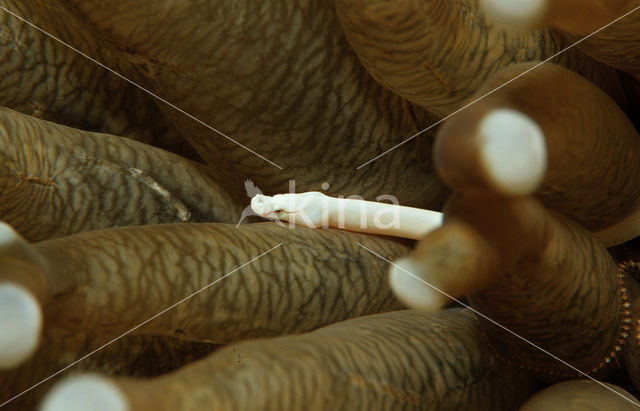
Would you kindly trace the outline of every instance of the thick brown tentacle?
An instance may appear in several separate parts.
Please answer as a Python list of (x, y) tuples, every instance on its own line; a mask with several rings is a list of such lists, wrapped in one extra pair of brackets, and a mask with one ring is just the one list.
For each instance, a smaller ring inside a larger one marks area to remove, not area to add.
[[(385, 87), (441, 117), (452, 113), (489, 78), (502, 68), (515, 63), (542, 60), (555, 54), (567, 45), (561, 34), (549, 31), (506, 32), (486, 22), (482, 13), (478, 12), (478, 0), (469, 0), (453, 2), (445, 0), (406, 0), (400, 1), (338, 0), (336, 4), (339, 18), (351, 45), (370, 74)], [(558, 57), (557, 62), (581, 73), (612, 94), (617, 101), (623, 101), (622, 92), (613, 71), (599, 65), (575, 50), (570, 50)]]
[[(178, 127), (217, 174), (228, 176), (224, 183), (228, 191), (238, 190), (244, 178), (251, 177), (264, 192), (270, 194), (287, 191), (289, 179), (295, 179), (297, 191), (317, 190), (325, 180), (330, 184), (329, 192), (338, 195), (357, 194), (370, 199), (383, 194), (393, 194), (404, 204), (433, 209), (441, 207), (445, 189), (433, 174), (430, 165), (415, 159), (416, 141), (407, 143), (407, 149), (394, 151), (384, 158), (360, 170), (355, 168), (433, 123), (420, 109), (378, 85), (361, 66), (342, 33), (332, 2), (224, 1), (193, 3), (167, 3), (163, 13), (159, 13), (156, 4), (136, 1), (84, 1), (66, 1), (95, 34), (107, 39), (115, 65), (128, 60), (134, 67), (123, 65), (123, 73), (139, 81), (155, 93), (283, 168), (279, 169), (234, 143), (166, 105), (160, 105), (173, 124)], [(419, 187), (414, 184), (416, 177), (424, 182)], [(329, 157), (333, 161), (317, 161)]]
[[(505, 86), (491, 95), (448, 120), (439, 131), (434, 151), (437, 169), (442, 178), (452, 187), (459, 190), (478, 189), (503, 192), (499, 181), (512, 178), (518, 167), (530, 172), (533, 167), (541, 168), (544, 175), (542, 185), (536, 192), (536, 196), (548, 207), (570, 217), (593, 231), (605, 228), (631, 214), (640, 204), (640, 136), (625, 114), (605, 93), (577, 74), (554, 64), (544, 64)], [(532, 119), (543, 133), (546, 147), (546, 173), (540, 164), (534, 164), (531, 132), (526, 127), (504, 122), (499, 124), (489, 117), (503, 109), (514, 110)], [(503, 69), (485, 83), (471, 99), (475, 98), (534, 67), (535, 63), (523, 63)], [(534, 183), (529, 192), (537, 188)]]
[[(304, 331), (347, 318), (399, 308), (386, 284), (384, 263), (361, 250), (355, 243), (360, 242), (394, 258), (406, 253), (407, 248), (397, 243), (346, 232), (297, 228), (292, 230), (270, 223), (239, 226), (216, 224), (184, 224), (145, 226), (95, 231), (29, 245), (46, 263), (46, 270), (40, 271), (40, 279), (45, 281), (47, 293), (41, 298), (46, 325), (104, 333), (124, 332), (224, 276), (280, 243), (285, 244), (267, 254), (141, 328), (136, 333), (175, 336), (203, 341), (226, 342), (243, 338)], [(16, 270), (6, 274), (20, 279), (24, 273)]]
[[(508, 199), (477, 192), (456, 194), (449, 204), (443, 227), (424, 237), (407, 260), (401, 260), (392, 270), (392, 283), (403, 299), (412, 306), (433, 310), (445, 304), (449, 299), (422, 282), (409, 276), (407, 271), (454, 297), (467, 294), (472, 306), (486, 316), (584, 372), (594, 372), (606, 367), (620, 351), (628, 326), (625, 311), (629, 304), (619, 282), (616, 265), (602, 245), (580, 226), (546, 210), (532, 198)], [(576, 372), (548, 354), (520, 339), (491, 322), (481, 321), (500, 356), (545, 375), (576, 375)]]
[(0, 218), (13, 226), (30, 241), (35, 241), (104, 227), (171, 222), (206, 221), (237, 222), (244, 204), (233, 201), (213, 179), (207, 176), (203, 166), (160, 149), (120, 137), (80, 131), (24, 115), (8, 109), (0, 109), (0, 185), (3, 195), (0, 201)]
[[(632, 74), (636, 76), (640, 76), (640, 52), (637, 45), (640, 41), (640, 10), (637, 10), (591, 37), (580, 43), (580, 49), (595, 59), (607, 65)], [(579, 37), (572, 35), (566, 35), (572, 41), (576, 41)], [(640, 1), (634, 0), (634, 7), (640, 6)]]
[[(225, 348), (204, 359), (165, 376), (147, 381), (120, 379), (112, 380), (134, 410), (186, 410), (208, 408), (224, 410), (254, 410), (341, 409), (350, 408), (383, 410), (400, 408), (423, 409), (472, 409), (476, 410), (507, 409), (517, 406), (531, 391), (531, 380), (501, 363), (484, 350), (471, 313), (460, 310), (447, 310), (430, 315), (404, 311), (365, 317), (331, 325), (308, 334), (242, 343)], [(507, 388), (495, 391), (495, 385)]]
[[(194, 151), (179, 133), (165, 118), (152, 99), (145, 93), (72, 50), (61, 44), (5, 11), (0, 9), (0, 24), (2, 28), (0, 46), (0, 105), (43, 119), (76, 128), (118, 135), (161, 147), (194, 158)], [(61, 2), (42, 1), (38, 0), (19, 1), (3, 0), (0, 5), (33, 23), (69, 41), (92, 57), (98, 58), (103, 55), (114, 55), (106, 45), (105, 39), (92, 35), (90, 25), (83, 21)]]
[[(35, 409), (39, 401), (60, 378), (56, 376), (30, 390), (35, 385), (107, 343), (108, 345), (74, 365), (65, 373), (90, 372), (98, 372), (114, 376), (145, 378), (156, 376), (172, 371), (181, 366), (201, 358), (215, 350), (218, 346), (214, 344), (189, 341), (165, 336), (127, 336), (111, 342), (117, 335), (97, 335), (49, 329), (45, 331), (38, 351), (21, 367), (0, 372), (0, 404), (10, 401), (0, 409), (4, 411)], [(26, 393), (19, 395), (29, 389)]]
[(573, 43), (579, 43), (578, 47), (596, 60), (616, 68), (636, 75), (640, 74), (640, 53), (637, 46), (640, 36), (640, 1), (634, 0), (536, 0), (521, 1), (500, 0), (480, 0), (489, 19), (512, 30), (534, 27), (559, 29), (567, 33), (567, 38)]

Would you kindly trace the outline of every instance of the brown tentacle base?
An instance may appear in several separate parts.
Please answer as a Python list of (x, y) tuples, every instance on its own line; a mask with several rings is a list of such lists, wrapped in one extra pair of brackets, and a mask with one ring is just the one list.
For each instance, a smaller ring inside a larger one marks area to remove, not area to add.
[[(183, 410), (209, 408), (222, 409), (270, 409), (295, 410), (303, 408), (324, 409), (362, 408), (391, 409), (402, 407), (421, 409), (472, 409), (485, 410), (517, 407), (533, 388), (532, 380), (484, 352), (478, 344), (478, 336), (472, 312), (454, 309), (427, 315), (408, 310), (359, 318), (332, 325), (307, 334), (241, 343), (227, 347), (206, 358), (165, 376), (149, 380), (115, 379), (86, 380), (87, 377), (73, 377), (53, 391), (45, 401), (43, 410), (54, 411), (84, 399), (69, 394), (85, 387), (98, 399), (107, 390), (108, 400), (122, 403), (131, 410)], [(496, 384), (505, 384), (510, 388), (497, 392), (490, 388)], [(181, 392), (191, 392), (186, 397), (176, 396)]]

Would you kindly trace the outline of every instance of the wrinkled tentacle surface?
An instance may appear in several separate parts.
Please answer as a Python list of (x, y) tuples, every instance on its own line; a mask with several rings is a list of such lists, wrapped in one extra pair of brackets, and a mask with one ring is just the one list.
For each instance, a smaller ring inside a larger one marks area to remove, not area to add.
[[(196, 153), (184, 140), (177, 130), (162, 115), (153, 100), (145, 93), (126, 83), (74, 51), (60, 44), (7, 12), (1, 11), (0, 20), (2, 31), (2, 61), (7, 62), (0, 67), (0, 104), (29, 115), (80, 129), (97, 131), (123, 136), (176, 151), (193, 159)], [(74, 45), (91, 56), (97, 56), (98, 52), (112, 54), (104, 44), (104, 39), (91, 34), (89, 26), (76, 17), (68, 7), (51, 2), (35, 1), (1, 1), (0, 5), (42, 27), (55, 27), (57, 35), (64, 39), (73, 39)]]
[[(168, 152), (120, 137), (79, 131), (4, 109), (0, 112), (2, 124), (0, 131), (0, 147), (2, 154), (0, 169), (0, 187), (4, 194), (0, 203), (0, 212), (4, 221), (8, 222), (28, 239), (34, 241), (95, 229), (114, 226), (193, 221), (216, 221), (232, 223), (238, 219), (241, 208), (220, 187), (217, 182), (203, 173), (203, 166)], [(182, 181), (190, 181), (187, 186)]]
[[(373, 242), (364, 236), (342, 232), (315, 230), (288, 230), (273, 224), (265, 223), (242, 226), (237, 230), (231, 225), (163, 225), (98, 231), (36, 244), (34, 248), (50, 262), (51, 296), (45, 308), (51, 322), (68, 327), (123, 332), (215, 281), (282, 242), (281, 247), (262, 257), (258, 265), (249, 264), (217, 285), (195, 296), (139, 331), (144, 333), (174, 335), (203, 341), (226, 342), (243, 338), (304, 331), (351, 317), (400, 308), (389, 291), (384, 273), (385, 263), (361, 252), (355, 242), (367, 244), (388, 255), (397, 256), (406, 253), (406, 248), (391, 241)], [(330, 248), (334, 257), (326, 256)], [(291, 259), (300, 263), (290, 265)]]
[[(513, 109), (529, 117), (539, 126), (545, 140), (546, 166), (541, 184), (535, 193), (546, 206), (567, 216), (594, 231), (610, 226), (632, 213), (639, 206), (640, 194), (639, 168), (640, 136), (623, 111), (602, 91), (575, 73), (554, 64), (545, 64), (502, 88), (458, 115), (440, 128), (435, 150), (437, 170), (447, 183), (458, 190), (481, 189), (500, 192), (502, 188), (500, 180), (514, 175), (515, 170), (505, 168), (494, 169), (493, 163), (501, 161), (499, 157), (509, 155), (514, 157), (507, 165), (530, 170), (539, 166), (534, 163), (539, 158), (531, 158), (533, 143), (519, 132), (517, 141), (514, 136), (506, 148), (499, 148), (507, 143), (499, 140), (500, 126), (515, 131), (517, 125), (504, 123), (493, 126), (487, 124), (490, 114), (501, 109)], [(523, 63), (510, 66), (500, 71), (485, 83), (471, 99), (478, 97), (532, 68), (535, 63)]]
[[(543, 60), (552, 56), (562, 49), (566, 42), (560, 34), (550, 31), (506, 32), (486, 22), (482, 13), (478, 11), (477, 0), (453, 2), (442, 0), (401, 1), (397, 2), (354, 0), (337, 0), (336, 4), (339, 17), (348, 39), (363, 64), (374, 78), (391, 90), (439, 116), (444, 116), (452, 113), (489, 78), (498, 70), (514, 63)], [(579, 72), (620, 99), (622, 93), (613, 75), (606, 73), (608, 69), (581, 55), (573, 50), (559, 56), (558, 62)]]
[[(49, 329), (44, 332), (39, 350), (22, 367), (0, 371), (0, 404), (30, 388), (37, 382), (42, 381), (82, 357), (92, 354), (73, 367), (73, 372), (98, 372), (116, 376), (147, 378), (165, 373), (205, 356), (217, 348), (216, 344), (188, 341), (171, 337), (155, 336), (126, 336), (91, 354), (93, 351), (112, 341), (117, 336), (108, 334), (87, 334), (81, 332)], [(2, 408), (20, 410), (35, 409), (54, 383), (59, 381), (55, 378), (46, 381)]]
[[(31, 345), (0, 372), (0, 399), (13, 409), (30, 409), (44, 396), (46, 411), (116, 404), (133, 409), (280, 409), (321, 408), (515, 409), (547, 383), (587, 374), (605, 380), (621, 366), (638, 385), (637, 274), (621, 271), (593, 231), (613, 228), (612, 242), (637, 235), (632, 219), (637, 208), (638, 125), (637, 16), (629, 17), (553, 58), (553, 64), (537, 65), (570, 45), (583, 32), (630, 8), (638, 1), (586, 2), (580, 14), (566, 12), (573, 1), (555, 1), (540, 21), (519, 30), (504, 29), (480, 9), (479, 1), (235, 1), (183, 2), (6, 0), (2, 5), (156, 94), (152, 96), (5, 12), (0, 13), (0, 164), (0, 218), (18, 230), (0, 225), (0, 304), (10, 310), (35, 309)], [(281, 227), (272, 223), (236, 224), (255, 194), (241, 185), (249, 177), (266, 196), (284, 192), (293, 178), (298, 192), (321, 189), (332, 196), (393, 194), (403, 205), (440, 210), (446, 203), (444, 225), (416, 243), (334, 230)], [(584, 395), (612, 406), (625, 400), (600, 384), (585, 388)], [(68, 365), (95, 374), (68, 378), (51, 388), (57, 377), (24, 391)], [(556, 406), (573, 395), (567, 384), (539, 394)], [(0, 345), (14, 336), (15, 322), (0, 322)], [(451, 301), (428, 284), (470, 305), (465, 309), (442, 308)], [(405, 140), (469, 104), (440, 127)], [(400, 311), (404, 304), (432, 312)], [(389, 275), (387, 262), (400, 259)]]
[[(271, 409), (294, 410), (304, 408), (327, 409), (357, 408), (362, 409), (392, 409), (400, 407), (424, 409), (501, 409), (517, 407), (532, 388), (532, 381), (515, 369), (505, 365), (481, 349), (481, 340), (471, 313), (459, 310), (445, 310), (434, 315), (405, 311), (364, 317), (329, 326), (307, 334), (277, 338), (266, 342), (246, 342), (227, 347), (174, 373), (147, 381), (124, 379), (114, 381), (133, 410), (188, 410), (209, 407), (217, 409)], [(492, 390), (494, 384), (509, 383), (510, 390)], [(187, 391), (194, 395), (176, 395)]]
[[(483, 322), (493, 346), (505, 358), (545, 375), (576, 373), (538, 348), (542, 348), (584, 372), (598, 371), (619, 352), (614, 347), (621, 345), (624, 322), (625, 302), (618, 283), (616, 265), (601, 244), (582, 228), (544, 210), (534, 199), (519, 199), (509, 200), (478, 194), (461, 194), (453, 198), (447, 210), (443, 227), (425, 236), (409, 257), (392, 271), (392, 283), (408, 305), (434, 310), (445, 304), (449, 298), (425, 284), (427, 283), (455, 297), (467, 294), (473, 308), (530, 342), (516, 337), (493, 323)], [(553, 318), (546, 313), (548, 305), (553, 305)], [(407, 271), (418, 277), (409, 278)]]
[[(280, 166), (282, 170), (270, 165), (251, 153), (165, 105), (160, 106), (170, 120), (192, 144), (205, 161), (213, 165), (215, 174), (227, 176), (227, 188), (235, 188), (240, 180), (251, 175), (261, 189), (273, 192), (286, 191), (288, 179), (294, 178), (299, 191), (315, 190), (331, 175), (342, 173), (352, 177), (328, 182), (336, 193), (353, 192), (370, 197), (393, 192), (403, 203), (429, 208), (441, 207), (444, 188), (423, 163), (414, 162), (415, 152), (399, 150), (373, 167), (354, 172), (354, 168), (377, 155), (384, 146), (398, 143), (431, 123), (431, 117), (380, 86), (363, 69), (346, 41), (330, 3), (266, 2), (243, 1), (239, 2), (218, 1), (176, 6), (160, 14), (155, 4), (130, 1), (87, 2), (68, 2), (79, 16), (90, 25), (96, 36), (105, 37), (114, 45), (115, 51), (104, 56), (105, 61), (122, 67), (124, 74), (132, 77), (160, 96)], [(333, 156), (333, 163), (317, 162), (318, 157)], [(417, 188), (412, 177), (418, 175), (423, 183)], [(138, 21), (136, 30), (131, 29), (130, 20)], [(288, 154), (293, 150), (298, 151), (296, 157)], [(344, 145), (345, 135), (352, 142)], [(178, 22), (191, 21), (188, 27)]]

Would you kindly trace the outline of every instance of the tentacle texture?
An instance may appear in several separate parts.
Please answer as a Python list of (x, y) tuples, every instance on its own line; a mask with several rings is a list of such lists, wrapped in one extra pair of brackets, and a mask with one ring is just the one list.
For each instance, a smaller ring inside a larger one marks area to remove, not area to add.
[[(0, 15), (0, 25), (2, 29), (2, 40), (0, 50), (4, 64), (0, 65), (0, 105), (40, 118), (79, 129), (97, 131), (121, 136), (162, 147), (191, 158), (198, 157), (172, 124), (164, 118), (152, 98), (132, 85), (123, 83), (120, 79), (74, 51), (60, 44), (17, 18), (3, 11)], [(42, 1), (3, 1), (2, 5), (40, 27), (52, 31), (62, 39), (72, 40), (72, 44), (89, 55), (98, 58), (103, 54), (110, 56), (114, 54), (110, 47), (105, 47), (104, 39), (91, 33), (90, 25), (80, 19), (65, 5)], [(118, 67), (127, 63), (123, 60), (119, 60)]]
[[(477, 0), (468, 0), (453, 2), (445, 0), (405, 0), (396, 2), (357, 0), (340, 0), (335, 2), (340, 21), (350, 43), (371, 75), (387, 88), (441, 117), (451, 114), (461, 106), (463, 102), (499, 70), (514, 63), (543, 60), (554, 55), (566, 45), (563, 36), (552, 31), (505, 32), (485, 21), (483, 14), (478, 11)], [(570, 50), (557, 57), (556, 61), (584, 75), (599, 86), (609, 92), (617, 101), (622, 99), (622, 94), (614, 74), (609, 69), (581, 56), (580, 51)]]
[[(0, 335), (22, 341), (22, 352), (2, 350), (13, 368), (0, 374), (1, 397), (6, 400), (215, 280), (221, 282), (169, 311), (75, 365), (103, 375), (81, 380), (80, 395), (115, 399), (114, 406), (137, 408), (284, 408), (515, 408), (533, 393), (532, 376), (555, 382), (576, 372), (493, 324), (460, 309), (429, 313), (397, 312), (340, 320), (402, 308), (387, 285), (386, 263), (355, 243), (392, 260), (404, 257), (411, 247), (383, 238), (329, 230), (287, 229), (271, 224), (194, 224), (201, 221), (235, 222), (247, 200), (241, 181), (251, 177), (265, 193), (283, 192), (295, 177), (297, 192), (320, 189), (333, 196), (357, 194), (369, 199), (389, 193), (408, 206), (440, 210), (449, 192), (434, 174), (434, 164), (455, 193), (448, 204), (443, 227), (422, 239), (403, 266), (456, 297), (466, 295), (470, 304), (551, 353), (599, 378), (614, 370), (624, 343), (626, 367), (637, 384), (636, 346), (628, 334), (629, 302), (636, 298), (631, 275), (617, 276), (614, 262), (590, 232), (625, 225), (636, 215), (637, 137), (626, 118), (637, 110), (634, 20), (623, 21), (553, 59), (558, 66), (531, 67), (567, 47), (580, 30), (561, 31), (548, 21), (539, 29), (505, 30), (484, 17), (477, 0), (363, 1), (308, 2), (267, 0), (189, 2), (84, 1), (5, 1), (1, 3), (280, 166), (283, 171), (162, 102), (155, 108), (151, 99), (13, 17), (3, 14), (0, 30), (0, 103), (40, 119), (1, 110), (0, 212), (30, 243), (9, 230), (0, 250), (0, 297), (3, 315), (16, 308), (27, 333), (2, 318)], [(448, 301), (411, 277), (392, 274), (392, 284), (404, 302), (432, 310)], [(197, 150), (206, 168), (122, 137), (180, 150), (181, 132)], [(64, 396), (80, 386), (70, 380), (52, 391), (46, 406), (89, 408)], [(438, 136), (439, 151), (431, 158), (434, 127), (379, 157), (375, 157), (477, 99), (475, 104), (449, 118)], [(53, 379), (8, 405), (29, 410)], [(214, 349), (208, 341), (234, 342), (231, 346), (175, 371)], [(242, 264), (280, 242), (273, 252), (234, 272)], [(111, 133), (104, 135), (48, 124), (43, 119), (85, 130)], [(485, 93), (521, 74), (520, 78), (487, 97)], [(615, 11), (619, 2), (609, 2), (599, 19)], [(188, 224), (145, 225), (185, 221), (184, 208), (191, 214)], [(600, 2), (593, 0), (580, 9), (591, 13)], [(616, 69), (627, 71), (623, 91)], [(246, 337), (274, 337), (234, 344)], [(149, 366), (160, 355), (168, 363)]]
[[(592, 139), (596, 154), (587, 152), (586, 147), (570, 147), (572, 133), (562, 133), (566, 123), (577, 116), (571, 114), (572, 107), (559, 104), (575, 95), (601, 97), (586, 102), (583, 110), (609, 110), (621, 120), (627, 119), (606, 96), (588, 84), (582, 84), (580, 77), (550, 64), (529, 77), (514, 82), (459, 116), (453, 117), (440, 131), (436, 145), (436, 167), (457, 192), (447, 204), (443, 227), (425, 236), (410, 256), (391, 268), (391, 283), (398, 296), (410, 306), (432, 311), (448, 303), (447, 295), (455, 297), (467, 294), (472, 306), (511, 332), (491, 322), (483, 322), (494, 345), (504, 358), (529, 368), (544, 378), (555, 378), (575, 374), (575, 368), (586, 373), (608, 373), (613, 359), (618, 357), (629, 330), (629, 296), (619, 282), (616, 265), (601, 243), (582, 227), (570, 220), (547, 210), (534, 199), (523, 195), (534, 191), (542, 173), (544, 156), (534, 150), (547, 155), (550, 169), (543, 181), (563, 194), (562, 185), (571, 180), (562, 210), (587, 226), (602, 223), (602, 215), (580, 219), (580, 203), (568, 201), (572, 189), (582, 193), (576, 196), (588, 203), (592, 181), (584, 180), (580, 171), (609, 155), (609, 160), (597, 170), (618, 173), (628, 164), (634, 167), (633, 155), (620, 165), (612, 162), (628, 154), (626, 147), (637, 147), (637, 134), (629, 122), (615, 123), (620, 129), (601, 130), (598, 135), (581, 132), (581, 138)], [(492, 145), (498, 145), (525, 163), (524, 169), (535, 171), (525, 192), (514, 192), (494, 171), (498, 166), (512, 173), (508, 178), (519, 176), (519, 163), (491, 155)], [(546, 96), (545, 105), (526, 102), (538, 91), (525, 88), (528, 79), (537, 77), (540, 84), (552, 78), (566, 88), (561, 97)], [(631, 183), (606, 202), (602, 209), (613, 209), (616, 202), (627, 202), (626, 210), (612, 213), (611, 218), (626, 214), (638, 200)], [(548, 108), (555, 114), (565, 114), (563, 123), (553, 123), (553, 116), (541, 116), (539, 121), (530, 119)], [(562, 165), (554, 158), (554, 151), (573, 154), (577, 161)], [(507, 143), (500, 140), (504, 127), (517, 131)], [(515, 105), (526, 117), (516, 117), (512, 111), (501, 117), (503, 107), (512, 110)], [(594, 198), (588, 210), (598, 210), (600, 198)], [(553, 306), (553, 317), (545, 314), (548, 306)], [(556, 358), (569, 363), (574, 369), (570, 369)], [(553, 204), (547, 196), (541, 195), (544, 201)], [(514, 65), (511, 69), (516, 72), (522, 69)], [(518, 86), (520, 93), (509, 93)], [(604, 138), (611, 139), (612, 148)], [(620, 138), (624, 143), (612, 143)], [(539, 142), (544, 135), (545, 145)], [(582, 158), (589, 159), (581, 166)]]
[[(231, 200), (214, 179), (208, 176), (201, 165), (162, 150), (120, 137), (79, 131), (37, 119), (6, 109), (0, 109), (0, 157), (0, 187), (4, 194), (0, 202), (0, 218), (13, 226), (31, 242), (89, 230), (114, 226), (193, 221), (236, 222), (243, 207)], [(187, 186), (182, 181), (190, 181)]]
[[(290, 179), (295, 179), (297, 191), (317, 190), (328, 176), (350, 176), (329, 181), (334, 194), (355, 193), (369, 198), (392, 192), (403, 204), (439, 210), (446, 192), (427, 164), (415, 161), (413, 151), (398, 150), (370, 168), (354, 171), (355, 167), (379, 154), (383, 145), (393, 145), (432, 123), (431, 118), (424, 118), (419, 107), (407, 103), (375, 82), (359, 63), (345, 39), (331, 2), (266, 1), (242, 0), (231, 2), (220, 0), (197, 3), (169, 3), (161, 14), (154, 2), (72, 0), (67, 2), (96, 35), (107, 38), (122, 53), (105, 57), (117, 65), (123, 60), (133, 63), (134, 67), (124, 66), (124, 74), (139, 81), (150, 90), (280, 166), (281, 170), (175, 110), (161, 105), (168, 118), (190, 141), (205, 161), (212, 165), (216, 174), (226, 176), (224, 187), (230, 192), (249, 175), (264, 192), (285, 192)], [(416, 176), (424, 183), (416, 187)], [(318, 158), (334, 158), (329, 163)], [(131, 30), (133, 21), (138, 29)]]
[[(289, 230), (270, 224), (248, 225), (236, 230), (233, 225), (175, 224), (123, 228), (90, 232), (29, 245), (21, 239), (15, 239), (23, 255), (32, 259), (16, 261), (16, 267), (3, 273), (4, 281), (20, 285), (37, 298), (44, 311), (46, 326), (78, 330), (90, 329), (97, 333), (123, 333), (207, 286), (222, 280), (240, 266), (279, 243), (287, 243), (282, 249), (265, 256), (259, 265), (250, 265), (218, 286), (199, 294), (140, 329), (136, 333), (173, 336), (200, 341), (227, 342), (243, 338), (305, 331), (351, 317), (395, 309), (399, 307), (386, 286), (383, 261), (369, 258), (362, 262), (356, 255), (362, 252), (356, 243), (367, 244), (382, 253), (398, 257), (406, 252), (406, 247), (391, 241), (377, 242), (356, 234), (315, 230)], [(343, 254), (327, 259), (325, 252), (342, 248)], [(11, 249), (6, 265), (14, 261), (17, 251)], [(301, 263), (297, 266), (286, 263), (293, 258)], [(282, 304), (285, 293), (289, 300)]]
[[(482, 351), (472, 313), (456, 310), (445, 310), (432, 315), (403, 311), (364, 317), (325, 327), (312, 333), (233, 345), (176, 372), (148, 381), (127, 379), (101, 380), (91, 387), (97, 396), (104, 387), (109, 391), (109, 399), (126, 405), (121, 409), (142, 410), (182, 410), (208, 408), (223, 409), (270, 409), (295, 410), (303, 408), (330, 409), (356, 408), (391, 409), (401, 407), (424, 409), (484, 409), (512, 408), (520, 404), (532, 388), (531, 380)], [(45, 401), (44, 411), (53, 411), (72, 406), (78, 399), (65, 393), (76, 391), (75, 384), (86, 385), (81, 377), (53, 391)], [(496, 391), (491, 386), (507, 382), (511, 389)], [(188, 391), (194, 395), (177, 395)]]
[[(623, 111), (602, 91), (575, 73), (555, 65), (547, 63), (504, 87), (446, 122), (439, 131), (435, 149), (435, 157), (438, 172), (449, 185), (458, 190), (483, 189), (509, 195), (520, 195), (534, 192), (543, 174), (542, 185), (535, 193), (546, 206), (571, 218), (593, 231), (613, 225), (637, 210), (640, 204), (640, 136)], [(532, 68), (535, 63), (524, 63), (506, 68), (487, 81), (471, 99), (481, 95)], [(536, 126), (498, 116), (502, 109), (513, 110), (531, 119), (540, 128), (533, 130)], [(544, 153), (540, 141), (540, 133), (544, 136)]]
[[(116, 376), (147, 378), (163, 374), (203, 357), (219, 347), (214, 344), (188, 341), (171, 337), (153, 336), (126, 336), (91, 354), (95, 350), (110, 342), (117, 336), (106, 334), (96, 335), (73, 331), (46, 329), (42, 337), (42, 343), (35, 354), (22, 367), (0, 371), (0, 404), (32, 387), (35, 382), (44, 380), (85, 355), (92, 354), (72, 367), (73, 373), (84, 372), (101, 372)], [(34, 410), (57, 379), (53, 378), (48, 380), (14, 400), (1, 409)]]

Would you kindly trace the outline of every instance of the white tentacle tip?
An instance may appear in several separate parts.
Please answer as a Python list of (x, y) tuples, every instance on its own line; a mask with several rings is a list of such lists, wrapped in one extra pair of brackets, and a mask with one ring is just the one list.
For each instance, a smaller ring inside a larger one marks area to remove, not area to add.
[(481, 6), (488, 20), (503, 27), (513, 29), (528, 29), (536, 25), (540, 22), (548, 7), (548, 0), (481, 0)]
[(10, 283), (0, 283), (0, 369), (7, 369), (15, 367), (27, 360), (34, 352), (39, 344), (43, 319), (40, 305), (36, 298), (27, 290), (21, 286)]
[(24, 241), (21, 236), (17, 233), (13, 227), (4, 221), (0, 221), (0, 249), (16, 243), (19, 243)]
[(398, 299), (404, 304), (411, 308), (427, 312), (433, 312), (445, 306), (447, 302), (446, 296), (428, 283), (422, 279), (422, 275), (419, 264), (407, 257), (396, 262), (391, 266), (389, 276), (390, 287)]
[(40, 411), (84, 411), (88, 410), (99, 411), (128, 411), (130, 407), (126, 397), (118, 387), (106, 378), (92, 374), (71, 377), (58, 384), (48, 393), (40, 407)]
[(507, 195), (518, 196), (531, 194), (539, 187), (543, 180), (547, 166), (547, 155), (545, 138), (543, 132), (536, 122), (527, 116), (515, 110), (503, 108), (493, 110), (480, 121), (478, 130), (481, 141), (480, 155), (486, 171), (495, 189)]

